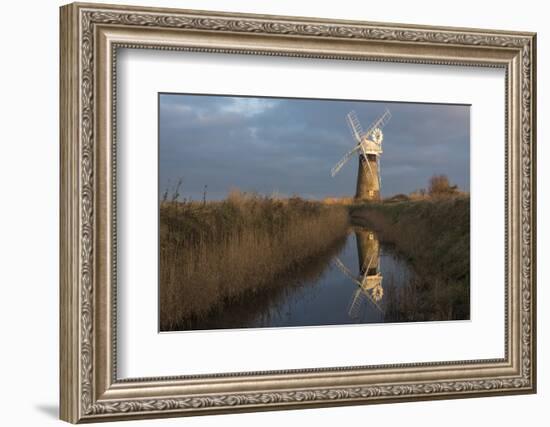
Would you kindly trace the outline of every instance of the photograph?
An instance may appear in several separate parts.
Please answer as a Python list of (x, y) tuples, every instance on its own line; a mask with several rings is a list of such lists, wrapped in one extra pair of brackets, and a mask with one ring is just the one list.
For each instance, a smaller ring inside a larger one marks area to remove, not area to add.
[(371, 100), (325, 99), (182, 93), (158, 93), (159, 206), (159, 328), (160, 332), (277, 327), (294, 327), (407, 322), (470, 320), (470, 105)]

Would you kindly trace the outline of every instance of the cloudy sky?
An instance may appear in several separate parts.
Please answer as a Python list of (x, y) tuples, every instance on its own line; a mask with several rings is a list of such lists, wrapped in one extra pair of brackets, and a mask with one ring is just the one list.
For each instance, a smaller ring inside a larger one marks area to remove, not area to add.
[(202, 199), (204, 185), (208, 185), (207, 199), (225, 198), (231, 188), (268, 194), (276, 192), (284, 196), (297, 195), (310, 198), (352, 196), (355, 191), (358, 161), (353, 157), (333, 179), (329, 171), (355, 143), (347, 126), (345, 114), (354, 109), (365, 130), (388, 107), (393, 117), (384, 129), (383, 152), (381, 158), (382, 196), (390, 196), (397, 193), (407, 193), (426, 186), (430, 175), (443, 173), (462, 189), (469, 191), (469, 139), (470, 131), (469, 106), (455, 105), (305, 99), (214, 96), (178, 94), (159, 94), (159, 115), (160, 195), (182, 178), (182, 198)]

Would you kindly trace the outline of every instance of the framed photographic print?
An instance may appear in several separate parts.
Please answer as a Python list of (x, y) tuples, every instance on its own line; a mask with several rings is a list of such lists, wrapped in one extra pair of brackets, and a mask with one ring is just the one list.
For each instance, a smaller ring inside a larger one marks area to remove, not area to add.
[(536, 391), (536, 217), (535, 148), (536, 38), (534, 33), (420, 26), (73, 3), (61, 8), (61, 353), (61, 418), (72, 423), (263, 410), (529, 393)]

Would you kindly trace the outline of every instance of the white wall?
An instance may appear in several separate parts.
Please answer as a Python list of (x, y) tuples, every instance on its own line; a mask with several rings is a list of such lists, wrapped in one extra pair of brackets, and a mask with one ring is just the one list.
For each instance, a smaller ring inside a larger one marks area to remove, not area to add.
[[(0, 211), (0, 284), (7, 293), (0, 299), (0, 322), (2, 334), (2, 350), (0, 354), (0, 388), (3, 425), (43, 426), (57, 424), (58, 380), (58, 117), (58, 7), (61, 3), (56, 0), (7, 2), (2, 5), (2, 60), (0, 86), (1, 117), (0, 126), (0, 184), (2, 204)], [(550, 244), (541, 238), (549, 233), (550, 196), (546, 189), (550, 174), (539, 167), (538, 182), (539, 320), (538, 324), (539, 378), (539, 395), (485, 398), (445, 401), (260, 413), (154, 421), (129, 422), (123, 425), (165, 425), (212, 426), (221, 424), (249, 426), (264, 425), (332, 425), (346, 423), (423, 426), (457, 426), (489, 424), (503, 426), (522, 425), (544, 425), (550, 403), (548, 368), (550, 340), (547, 335), (549, 294), (545, 287), (550, 271), (544, 259), (550, 255)], [(550, 162), (550, 150), (543, 142), (548, 139), (549, 125), (539, 118), (549, 117), (548, 82), (544, 77), (550, 75), (550, 30), (545, 19), (544, 2), (532, 0), (487, 2), (464, 0), (457, 2), (427, 1), (398, 1), (372, 2), (345, 0), (331, 1), (280, 0), (262, 1), (228, 0), (132, 1), (136, 4), (188, 8), (410, 23), (538, 31), (538, 106), (539, 128), (538, 165)]]

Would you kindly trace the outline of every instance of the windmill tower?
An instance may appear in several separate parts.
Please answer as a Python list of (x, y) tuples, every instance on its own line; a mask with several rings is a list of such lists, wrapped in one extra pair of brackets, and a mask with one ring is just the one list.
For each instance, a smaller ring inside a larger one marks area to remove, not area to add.
[(380, 156), (382, 153), (382, 146), (383, 136), (382, 129), (388, 122), (391, 118), (391, 112), (386, 108), (385, 112), (364, 131), (358, 118), (354, 111), (347, 113), (347, 121), (351, 132), (356, 144), (331, 170), (331, 174), (333, 178), (349, 159), (357, 153), (359, 162), (355, 200), (380, 200), (381, 179), (380, 172)]

